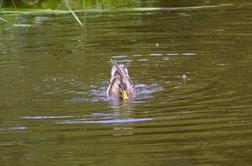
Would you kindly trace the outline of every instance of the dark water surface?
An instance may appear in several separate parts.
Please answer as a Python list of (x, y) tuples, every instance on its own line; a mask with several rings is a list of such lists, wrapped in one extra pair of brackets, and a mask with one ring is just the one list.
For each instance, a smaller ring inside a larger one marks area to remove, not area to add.
[[(0, 165), (173, 165), (238, 165), (246, 166), (252, 164), (252, 49), (252, 3), (248, 1), (228, 1), (228, 4), (213, 4), (197, 7), (174, 6), (170, 8), (139, 8), (133, 11), (127, 10), (104, 11), (77, 13), (86, 26), (80, 27), (70, 14), (54, 15), (20, 15), (16, 16), (2, 15), (1, 17), (15, 19), (7, 23), (0, 21), (0, 150)], [(109, 101), (106, 97), (106, 87), (108, 86), (111, 66), (109, 62), (113, 58), (122, 62), (130, 60), (129, 72), (135, 84), (138, 95), (133, 101), (125, 102), (117, 102)]]

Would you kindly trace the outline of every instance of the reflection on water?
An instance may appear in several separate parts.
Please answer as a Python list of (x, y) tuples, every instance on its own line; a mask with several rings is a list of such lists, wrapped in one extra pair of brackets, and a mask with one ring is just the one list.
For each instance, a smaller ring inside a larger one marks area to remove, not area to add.
[[(55, 15), (2, 15), (8, 22), (0, 22), (0, 75), (1, 79), (0, 84), (0, 149), (0, 159), (2, 165), (127, 165), (179, 165), (251, 165), (251, 83), (251, 10), (252, 4), (248, 1), (240, 2), (233, 0), (226, 4), (215, 4), (211, 2), (184, 2), (179, 5), (169, 1), (159, 1), (164, 7), (143, 8), (97, 11), (87, 11), (84, 17), (81, 12), (77, 15), (85, 21), (85, 27), (78, 26), (72, 16), (67, 14)], [(106, 97), (106, 91), (109, 81), (112, 58), (120, 62), (130, 61), (129, 72), (137, 91), (137, 96), (131, 101), (111, 100)], [(147, 1), (143, 3), (149, 4), (155, 1)]]
[(17, 127), (6, 127), (0, 128), (0, 132), (7, 131), (13, 131), (22, 130), (26, 130), (27, 128), (28, 127), (19, 126)]
[(77, 120), (73, 120), (67, 121), (69, 120), (62, 122), (57, 123), (60, 124), (82, 124), (80, 123), (89, 124), (98, 124), (96, 123), (105, 124), (115, 124), (126, 123), (130, 123), (141, 122), (153, 120), (151, 118), (147, 118), (131, 119), (119, 119), (113, 118), (116, 116), (111, 117), (114, 119), (102, 120), (89, 120), (83, 119)]

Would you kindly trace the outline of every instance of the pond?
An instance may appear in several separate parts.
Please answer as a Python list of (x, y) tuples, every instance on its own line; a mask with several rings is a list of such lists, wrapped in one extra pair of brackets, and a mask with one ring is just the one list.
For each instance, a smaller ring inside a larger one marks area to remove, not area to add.
[[(4, 14), (0, 17), (13, 21), (4, 22), (0, 20), (0, 119), (0, 162), (4, 165), (142, 165), (252, 165), (252, 145), (252, 52), (252, 4), (249, 0), (240, 2), (233, 0), (226, 3), (207, 4), (199, 6), (193, 3), (189, 6), (181, 3), (177, 6), (164, 5), (156, 7), (109, 10), (91, 10), (76, 13), (85, 26), (80, 27), (71, 14), (28, 14), (14, 15)], [(106, 98), (106, 89), (109, 84), (111, 65), (111, 58), (121, 63), (130, 62), (129, 73), (135, 85), (137, 96), (133, 100), (114, 102)]]

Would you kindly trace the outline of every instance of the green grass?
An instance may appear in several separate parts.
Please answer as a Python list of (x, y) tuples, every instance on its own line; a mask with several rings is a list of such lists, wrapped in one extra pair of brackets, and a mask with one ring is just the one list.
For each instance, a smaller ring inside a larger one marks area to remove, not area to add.
[[(64, 3), (66, 7), (68, 10), (62, 10), (40, 9), (31, 9), (9, 8), (4, 8), (3, 10), (2, 6), (3, 0), (0, 0), (0, 13), (3, 14), (58, 14), (67, 13), (71, 13), (75, 19), (79, 24), (81, 26), (83, 26), (82, 22), (80, 20), (73, 10), (72, 9), (69, 4), (69, 2), (68, 0), (64, 0)], [(6, 22), (8, 21), (0, 17), (0, 20)], [(85, 5), (83, 2), (83, 6)]]
[(70, 13), (70, 11), (66, 10), (60, 10), (44, 9), (21, 9), (23, 8), (19, 9), (21, 8), (17, 9), (9, 8), (5, 8), (1, 10), (0, 13), (5, 14), (55, 14)]

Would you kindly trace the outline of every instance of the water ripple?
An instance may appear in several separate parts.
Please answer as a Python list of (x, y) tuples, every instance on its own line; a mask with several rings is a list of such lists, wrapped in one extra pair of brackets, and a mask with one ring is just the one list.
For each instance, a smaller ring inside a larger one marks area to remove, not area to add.
[(23, 126), (19, 126), (17, 127), (0, 127), (0, 132), (5, 131), (12, 131), (25, 130), (28, 128)]
[(131, 118), (127, 119), (118, 119), (102, 120), (88, 120), (84, 119), (78, 120), (68, 120), (61, 122), (57, 122), (57, 124), (116, 124), (125, 123), (129, 123), (144, 122), (154, 120), (151, 118)]

